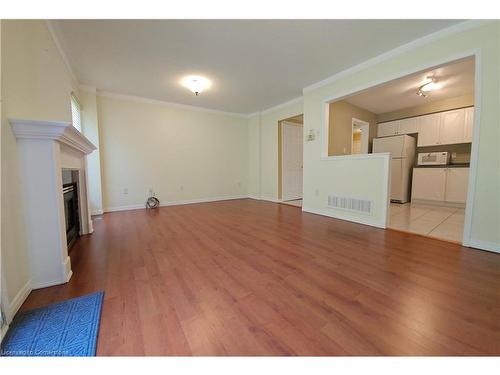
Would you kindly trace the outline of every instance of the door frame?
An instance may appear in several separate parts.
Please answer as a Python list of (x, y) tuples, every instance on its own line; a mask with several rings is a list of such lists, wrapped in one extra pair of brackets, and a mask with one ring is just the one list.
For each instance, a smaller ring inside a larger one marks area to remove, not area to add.
[[(351, 138), (351, 156), (353, 153), (353, 146), (354, 144), (352, 135), (354, 132), (354, 127), (359, 125), (362, 129), (362, 146), (363, 152), (360, 153), (363, 154), (368, 154), (369, 152), (369, 126), (370, 126), (369, 122), (364, 121), (353, 117), (352, 119)], [(363, 151), (366, 150), (366, 152)], [(366, 133), (365, 131), (366, 128)]]
[(278, 147), (279, 153), (278, 151), (279, 160), (278, 167), (279, 165), (278, 182), (278, 199), (281, 203), (285, 200), (283, 198), (284, 176), (285, 176), (283, 162), (284, 164), (283, 157), (284, 147), (283, 126), (286, 125), (301, 127), (303, 131), (303, 124), (295, 123), (296, 122), (286, 121), (289, 119), (279, 120), (278, 132), (279, 130), (278, 139)]

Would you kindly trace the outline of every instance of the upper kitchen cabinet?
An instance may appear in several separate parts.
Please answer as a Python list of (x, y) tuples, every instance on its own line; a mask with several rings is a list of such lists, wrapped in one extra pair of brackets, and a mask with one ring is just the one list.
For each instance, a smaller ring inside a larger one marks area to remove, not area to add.
[(393, 121), (386, 122), (378, 124), (377, 136), (382, 137), (398, 135), (407, 134), (418, 133), (418, 122), (416, 117), (413, 118), (411, 118)]
[(438, 145), (439, 141), (440, 113), (435, 113), (437, 114), (432, 114), (418, 117), (418, 134), (417, 147)]
[(440, 114), (439, 144), (449, 144), (464, 143), (465, 141), (464, 133), (465, 121), (465, 109), (459, 109), (457, 110), (447, 111)]
[(409, 118), (401, 120), (400, 119), (398, 134), (410, 134), (417, 133), (418, 131), (418, 118), (416, 117), (412, 117), (414, 118)]
[(468, 142), (472, 142), (473, 133), (474, 115), (474, 107), (467, 107), (469, 108), (465, 108), (465, 115), (464, 136), (464, 141), (468, 143)]
[(398, 120), (396, 121), (391, 121), (378, 124), (377, 136), (379, 137), (383, 137), (396, 135), (398, 134), (399, 126), (400, 121)]

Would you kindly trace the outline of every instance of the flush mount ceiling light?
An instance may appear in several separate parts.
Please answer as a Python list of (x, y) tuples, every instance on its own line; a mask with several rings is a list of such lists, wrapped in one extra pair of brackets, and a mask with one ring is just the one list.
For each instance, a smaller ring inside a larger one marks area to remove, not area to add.
[(181, 84), (188, 89), (193, 92), (196, 96), (211, 86), (211, 81), (206, 78), (199, 76), (187, 76), (182, 79)]
[(442, 84), (440, 82), (439, 83), (435, 77), (430, 76), (426, 78), (430, 80), (430, 81), (419, 87), (419, 88), (416, 93), (418, 95), (422, 97), (426, 97), (428, 94), (428, 92), (442, 88)]

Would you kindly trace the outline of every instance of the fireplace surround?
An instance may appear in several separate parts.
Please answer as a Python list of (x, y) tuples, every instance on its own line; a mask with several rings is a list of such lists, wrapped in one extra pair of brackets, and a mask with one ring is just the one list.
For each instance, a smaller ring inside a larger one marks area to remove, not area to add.
[(32, 290), (68, 282), (72, 274), (67, 241), (65, 209), (63, 189), (62, 170), (77, 171), (76, 191), (79, 204), (78, 209), (79, 231), (82, 235), (93, 232), (87, 195), (86, 156), (97, 148), (68, 122), (50, 121), (18, 120), (9, 119), (10, 124), (17, 139), (20, 164), (19, 166), (24, 199), (22, 203), (24, 211), (28, 253), (30, 262)]

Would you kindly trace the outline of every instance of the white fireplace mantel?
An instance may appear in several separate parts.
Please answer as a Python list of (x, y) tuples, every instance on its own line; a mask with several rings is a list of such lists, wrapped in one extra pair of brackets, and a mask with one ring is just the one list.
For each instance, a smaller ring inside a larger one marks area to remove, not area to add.
[(21, 181), (23, 189), (26, 237), (32, 277), (32, 289), (40, 288), (68, 282), (72, 274), (66, 241), (66, 232), (62, 180), (62, 169), (76, 170), (79, 172), (78, 191), (80, 214), (80, 233), (85, 234), (93, 232), (87, 195), (86, 164), (85, 156), (97, 148), (69, 122), (10, 119), (10, 123), (17, 140)]

